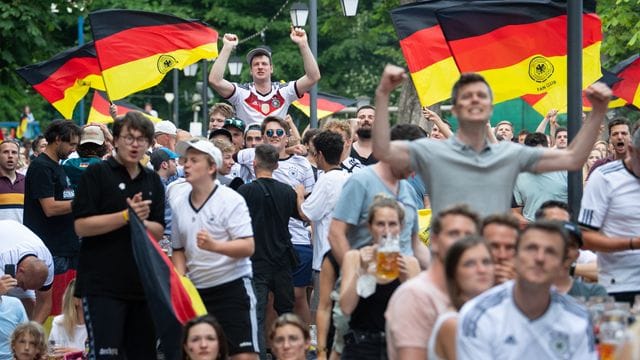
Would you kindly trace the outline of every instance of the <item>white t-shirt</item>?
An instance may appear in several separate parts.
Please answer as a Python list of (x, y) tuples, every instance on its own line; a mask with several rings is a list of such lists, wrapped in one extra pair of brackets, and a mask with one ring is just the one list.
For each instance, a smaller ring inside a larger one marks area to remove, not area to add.
[(78, 324), (74, 329), (73, 338), (66, 332), (63, 323), (63, 315), (54, 316), (48, 342), (55, 341), (55, 346), (59, 347), (72, 348), (80, 350), (85, 350), (85, 342), (87, 338), (87, 332), (85, 324)]
[[(607, 236), (614, 237), (631, 238), (640, 236), (640, 179), (628, 170), (622, 161), (615, 161), (599, 167), (592, 173), (587, 183), (583, 194), (580, 213), (578, 220), (580, 224), (591, 229), (600, 231)], [(640, 250), (627, 250), (614, 252), (598, 252), (599, 284), (603, 285), (608, 292), (640, 291)]]
[(326, 252), (330, 250), (330, 245), (328, 240), (328, 236), (333, 210), (338, 200), (343, 186), (350, 174), (344, 171), (334, 170), (323, 174), (319, 176), (312, 193), (304, 202), (301, 207), (303, 212), (309, 220), (314, 223), (315, 229), (313, 236), (313, 256), (312, 269), (320, 271), (323, 257)]
[(200, 249), (197, 245), (197, 233), (203, 229), (207, 230), (213, 239), (220, 241), (226, 241), (253, 236), (250, 215), (244, 198), (233, 190), (223, 186), (218, 185), (200, 209), (194, 209), (190, 200), (190, 192), (183, 192), (183, 196), (170, 198), (170, 202), (173, 218), (171, 239), (173, 249), (184, 249), (186, 258), (187, 275), (198, 289), (204, 289), (214, 287), (243, 277), (252, 276), (252, 265), (249, 257), (235, 258), (209, 251)]
[(514, 281), (508, 281), (489, 290), (466, 303), (460, 311), (456, 338), (457, 358), (461, 360), (469, 359), (480, 360), (511, 359), (515, 360), (542, 359), (597, 359), (593, 329), (587, 310), (569, 296), (560, 294), (552, 290), (550, 304), (545, 313), (535, 320), (530, 320), (516, 306), (513, 297)]
[(457, 317), (458, 313), (454, 311), (448, 311), (438, 316), (430, 336), (428, 344), (428, 359), (433, 360), (444, 360), (440, 358), (436, 352), (436, 348), (437, 338), (441, 327), (447, 320), (452, 318)]
[(257, 92), (254, 83), (246, 83), (242, 84), (234, 83), (234, 91), (227, 101), (233, 105), (236, 111), (236, 116), (244, 121), (246, 126), (249, 126), (256, 123), (261, 124), (264, 118), (268, 116), (276, 116), (284, 119), (287, 114), (290, 104), (299, 98), (297, 93), (295, 80), (287, 83), (272, 82), (271, 89), (268, 93), (263, 95)]
[[(0, 239), (0, 270), (4, 275), (4, 266), (8, 264), (13, 264), (17, 266), (21, 259), (29, 255), (34, 255), (40, 260), (44, 261), (48, 268), (48, 274), (43, 286), (48, 287), (52, 285), (54, 274), (54, 267), (52, 255), (41, 239), (29, 229), (22, 224), (14, 220), (0, 220), (0, 234), (4, 234)], [(8, 295), (20, 298), (35, 298), (35, 292), (32, 290), (25, 290), (18, 288), (14, 288), (6, 294)]]
[[(313, 191), (315, 180), (312, 167), (308, 160), (304, 156), (292, 155), (287, 158), (279, 160), (278, 167), (273, 173), (273, 178), (294, 188), (300, 184), (304, 186), (306, 194)], [(289, 221), (289, 228), (292, 238), (291, 240), (293, 245), (310, 245), (311, 241), (309, 232), (302, 221), (292, 218)], [(244, 175), (239, 175), (247, 182), (255, 179), (255, 171), (253, 167), (253, 161), (255, 157), (255, 148), (241, 150), (238, 154), (238, 163), (251, 172), (250, 179), (245, 179)]]

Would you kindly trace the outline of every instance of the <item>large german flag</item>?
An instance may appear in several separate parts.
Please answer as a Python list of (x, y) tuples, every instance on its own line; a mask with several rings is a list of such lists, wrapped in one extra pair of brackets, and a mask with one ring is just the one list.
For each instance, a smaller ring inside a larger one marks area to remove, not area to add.
[(640, 108), (640, 55), (637, 54), (616, 65), (612, 70), (621, 81), (615, 84), (612, 89), (614, 95), (627, 101), (628, 103)]
[(154, 322), (156, 333), (160, 340), (165, 359), (176, 360), (180, 358), (181, 350), (181, 335), (183, 326), (187, 321), (196, 316), (206, 314), (206, 309), (197, 291), (191, 282), (185, 277), (180, 276), (169, 259), (163, 252), (156, 241), (147, 233), (146, 229), (133, 210), (129, 209), (131, 236), (132, 246), (134, 257), (152, 316)]
[[(547, 96), (559, 97), (566, 90), (567, 78), (566, 56), (567, 52), (567, 25), (566, 2), (554, 1), (473, 1), (463, 5), (441, 9), (435, 12), (460, 72), (477, 72), (484, 76), (491, 86), (494, 94), (494, 102), (500, 102), (527, 94), (549, 93)], [(600, 48), (602, 36), (600, 19), (592, 12), (583, 13), (583, 88), (600, 78)]]
[[(326, 117), (342, 110), (343, 109), (356, 103), (356, 100), (330, 94), (319, 92), (317, 99), (317, 118), (320, 119)], [(310, 116), (310, 96), (308, 92), (291, 104), (302, 111), (305, 115)]]
[(129, 10), (102, 10), (89, 14), (94, 40), (108, 95), (110, 100), (119, 100), (131, 94), (157, 85), (170, 70), (183, 68), (203, 59), (211, 59), (217, 57), (217, 32), (200, 21), (182, 19), (171, 15)]
[(436, 10), (460, 4), (460, 1), (427, 1), (401, 6), (391, 11), (391, 18), (399, 40), (401, 48), (419, 98), (421, 105), (429, 106), (450, 98), (451, 88), (460, 75), (445, 38), (435, 15)]
[[(110, 114), (110, 102), (108, 101), (105, 93), (101, 91), (95, 91), (91, 107), (87, 121), (89, 123), (93, 122), (98, 123), (110, 123), (114, 121)], [(131, 111), (139, 111), (155, 123), (162, 120), (149, 114), (148, 114), (142, 109), (125, 101), (120, 100), (112, 102), (117, 106), (117, 116), (122, 116)]]
[(77, 102), (81, 100), (91, 88), (104, 90), (104, 85), (96, 56), (96, 51), (92, 41), (84, 45), (67, 50), (58, 54), (46, 61), (20, 68), (16, 72), (60, 112), (64, 118), (70, 119)]

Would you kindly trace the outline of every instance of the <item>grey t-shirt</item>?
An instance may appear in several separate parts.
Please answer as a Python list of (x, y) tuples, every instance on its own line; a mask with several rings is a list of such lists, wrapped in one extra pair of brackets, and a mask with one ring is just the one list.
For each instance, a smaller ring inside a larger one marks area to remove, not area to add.
[(428, 139), (420, 139), (408, 143), (412, 167), (422, 178), (428, 188), (433, 214), (436, 214), (448, 206), (459, 203), (466, 203), (483, 216), (496, 213), (503, 213), (510, 211), (512, 194), (517, 175), (525, 170), (530, 172), (542, 154), (543, 148), (529, 147), (506, 141), (495, 144), (487, 144), (485, 148), (478, 152), (458, 140), (456, 135), (444, 141)]
[(333, 213), (333, 218), (352, 225), (347, 234), (347, 238), (352, 249), (358, 249), (371, 243), (371, 235), (368, 228), (368, 210), (376, 194), (383, 193), (394, 197), (404, 205), (405, 215), (405, 221), (400, 236), (400, 243), (401, 253), (405, 255), (413, 255), (411, 235), (418, 232), (417, 207), (414, 200), (413, 189), (405, 179), (400, 181), (397, 197), (381, 180), (371, 167), (366, 167), (354, 173), (345, 183)]

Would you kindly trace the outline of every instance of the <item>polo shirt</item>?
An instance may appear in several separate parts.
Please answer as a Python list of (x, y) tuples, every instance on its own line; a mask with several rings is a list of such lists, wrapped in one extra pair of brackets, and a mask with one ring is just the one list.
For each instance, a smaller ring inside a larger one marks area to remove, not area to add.
[[(77, 273), (77, 279), (75, 295), (81, 297), (90, 295), (111, 297), (127, 300), (140, 300), (145, 298), (133, 255), (129, 224), (112, 231), (96, 236), (83, 237)], [(133, 180), (124, 166), (111, 157), (107, 160), (90, 165), (82, 176), (78, 185), (77, 196), (72, 205), (75, 219), (118, 212), (128, 208), (126, 198), (131, 198), (138, 193), (142, 193), (143, 200), (151, 200), (149, 220), (164, 225), (164, 187), (158, 175), (146, 167), (139, 165), (140, 172)]]
[(74, 219), (71, 213), (55, 216), (47, 217), (40, 203), (40, 199), (47, 198), (53, 198), (57, 201), (70, 201), (74, 199), (75, 193), (68, 178), (61, 165), (54, 161), (45, 153), (41, 153), (30, 165), (26, 174), (23, 223), (42, 239), (54, 256), (77, 256), (80, 244), (78, 238), (75, 233), (73, 223)]
[(13, 183), (7, 176), (0, 176), (0, 219), (10, 219), (15, 220), (21, 223), (23, 222), (24, 195), (25, 187), (25, 176), (16, 172), (16, 178)]
[(593, 329), (588, 311), (569, 296), (560, 294), (552, 290), (550, 296), (550, 303), (545, 313), (536, 319), (530, 320), (518, 309), (513, 296), (514, 281), (509, 281), (485, 292), (466, 303), (461, 310), (458, 322), (456, 342), (457, 358), (461, 360), (470, 359), (478, 360), (509, 359), (517, 360), (540, 359), (597, 359)]
[[(584, 189), (578, 220), (579, 224), (593, 230), (601, 232), (605, 235), (611, 237), (632, 238), (640, 235), (640, 179), (627, 167), (623, 161), (618, 160), (599, 167), (592, 173)], [(598, 252), (598, 282), (606, 288), (608, 293), (617, 292), (640, 291), (640, 249), (609, 252)]]
[(483, 149), (477, 152), (472, 148), (458, 140), (457, 135), (442, 141), (425, 138), (406, 143), (410, 152), (411, 167), (421, 176), (424, 183), (429, 185), (427, 190), (429, 194), (433, 215), (449, 206), (460, 203), (466, 203), (483, 216), (498, 213), (510, 212), (512, 194), (518, 174), (525, 171), (531, 172), (543, 152), (543, 148), (529, 147), (507, 141), (491, 144), (487, 143)]

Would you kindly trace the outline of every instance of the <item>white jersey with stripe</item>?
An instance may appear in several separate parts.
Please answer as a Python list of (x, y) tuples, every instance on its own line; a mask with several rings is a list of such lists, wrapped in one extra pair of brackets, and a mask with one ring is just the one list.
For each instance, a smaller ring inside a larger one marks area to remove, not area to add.
[[(600, 232), (609, 237), (633, 238), (640, 236), (640, 178), (636, 177), (620, 160), (608, 163), (595, 169), (585, 187), (582, 200), (580, 213), (578, 220), (581, 225)], [(640, 249), (611, 252), (598, 252), (599, 283), (605, 287), (608, 292), (640, 291)]]
[(264, 118), (268, 116), (276, 116), (284, 119), (287, 114), (290, 104), (299, 98), (296, 87), (296, 81), (291, 81), (287, 83), (272, 82), (270, 91), (266, 94), (262, 94), (257, 91), (254, 83), (246, 83), (242, 84), (234, 83), (234, 92), (227, 99), (234, 107), (236, 111), (236, 116), (244, 121), (247, 127), (253, 124), (261, 124)]
[(456, 344), (458, 359), (490, 360), (579, 359), (597, 359), (593, 329), (587, 310), (570, 297), (552, 290), (550, 294), (550, 302), (545, 314), (532, 321), (524, 315), (516, 305), (513, 297), (514, 281), (509, 281), (487, 291), (466, 303), (461, 310), (458, 324)]

